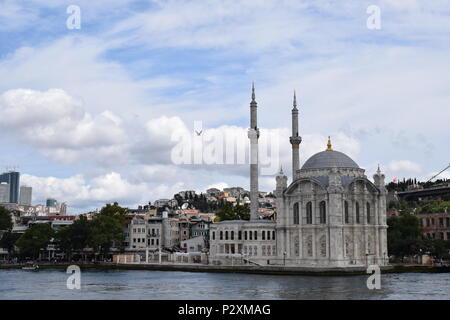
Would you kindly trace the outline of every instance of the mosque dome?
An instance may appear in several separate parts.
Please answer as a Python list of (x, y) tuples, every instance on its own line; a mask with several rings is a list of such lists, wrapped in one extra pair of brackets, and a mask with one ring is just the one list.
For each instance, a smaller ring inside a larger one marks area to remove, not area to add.
[(331, 146), (331, 142), (329, 139), (327, 149), (312, 156), (306, 161), (302, 167), (302, 169), (316, 169), (331, 168), (335, 167), (340, 168), (359, 168), (355, 161), (345, 154), (341, 152), (332, 150)]

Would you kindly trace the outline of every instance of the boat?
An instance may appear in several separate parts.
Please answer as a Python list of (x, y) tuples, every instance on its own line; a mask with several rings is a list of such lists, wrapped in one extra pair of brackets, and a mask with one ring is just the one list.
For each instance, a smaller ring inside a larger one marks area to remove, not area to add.
[(22, 270), (38, 270), (39, 268), (39, 266), (33, 262), (27, 262), (22, 268)]

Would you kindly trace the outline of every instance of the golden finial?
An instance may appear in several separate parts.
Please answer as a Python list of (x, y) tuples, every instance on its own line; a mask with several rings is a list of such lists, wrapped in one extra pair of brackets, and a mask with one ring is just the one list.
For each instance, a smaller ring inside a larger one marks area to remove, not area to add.
[(331, 139), (329, 135), (328, 140), (327, 147), (326, 151), (330, 151), (334, 150), (332, 148)]

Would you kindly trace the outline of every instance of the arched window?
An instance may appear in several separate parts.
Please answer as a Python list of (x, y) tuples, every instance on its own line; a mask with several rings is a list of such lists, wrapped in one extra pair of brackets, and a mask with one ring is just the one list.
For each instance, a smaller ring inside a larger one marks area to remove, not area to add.
[(306, 205), (306, 223), (308, 224), (312, 224), (312, 203), (310, 202), (309, 201)]
[(257, 230), (255, 230), (254, 233), (254, 240), (257, 240)]
[(247, 231), (244, 231), (244, 240), (247, 240)]
[(294, 219), (293, 223), (295, 224), (299, 224), (299, 204), (298, 202), (294, 204), (293, 209), (293, 221)]
[(228, 240), (228, 231), (225, 231), (225, 240)]
[(234, 231), (231, 231), (231, 240), (234, 240)]
[(347, 225), (349, 222), (349, 217), (348, 202), (346, 201), (344, 201), (344, 220)]
[(265, 240), (265, 232), (263, 229), (262, 234), (262, 240)]
[(326, 222), (326, 205), (325, 201), (321, 201), (319, 204), (319, 210), (320, 216), (319, 218), (320, 224), (325, 224)]
[(360, 215), (359, 208), (359, 204), (357, 201), (355, 204), (355, 211), (356, 219), (356, 223), (360, 223)]
[(371, 218), (370, 213), (371, 215), (370, 208), (370, 203), (367, 202), (366, 206), (367, 222), (369, 225), (371, 222)]
[(223, 240), (223, 231), (220, 231), (220, 240)]

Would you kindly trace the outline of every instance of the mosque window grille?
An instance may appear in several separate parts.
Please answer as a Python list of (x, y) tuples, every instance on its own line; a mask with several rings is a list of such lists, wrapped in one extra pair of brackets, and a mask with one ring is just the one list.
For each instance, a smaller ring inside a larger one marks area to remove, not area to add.
[(346, 200), (344, 203), (344, 220), (345, 224), (349, 224), (349, 208), (348, 203)]
[(320, 224), (326, 224), (326, 205), (325, 201), (321, 201), (319, 204), (319, 220)]
[(298, 202), (294, 204), (293, 209), (293, 224), (294, 224), (298, 225), (299, 223), (299, 204)]
[(312, 224), (312, 202), (308, 202), (306, 205), (306, 224)]
[(356, 223), (358, 223), (359, 225), (360, 221), (360, 213), (359, 204), (357, 201), (355, 204), (355, 217)]

